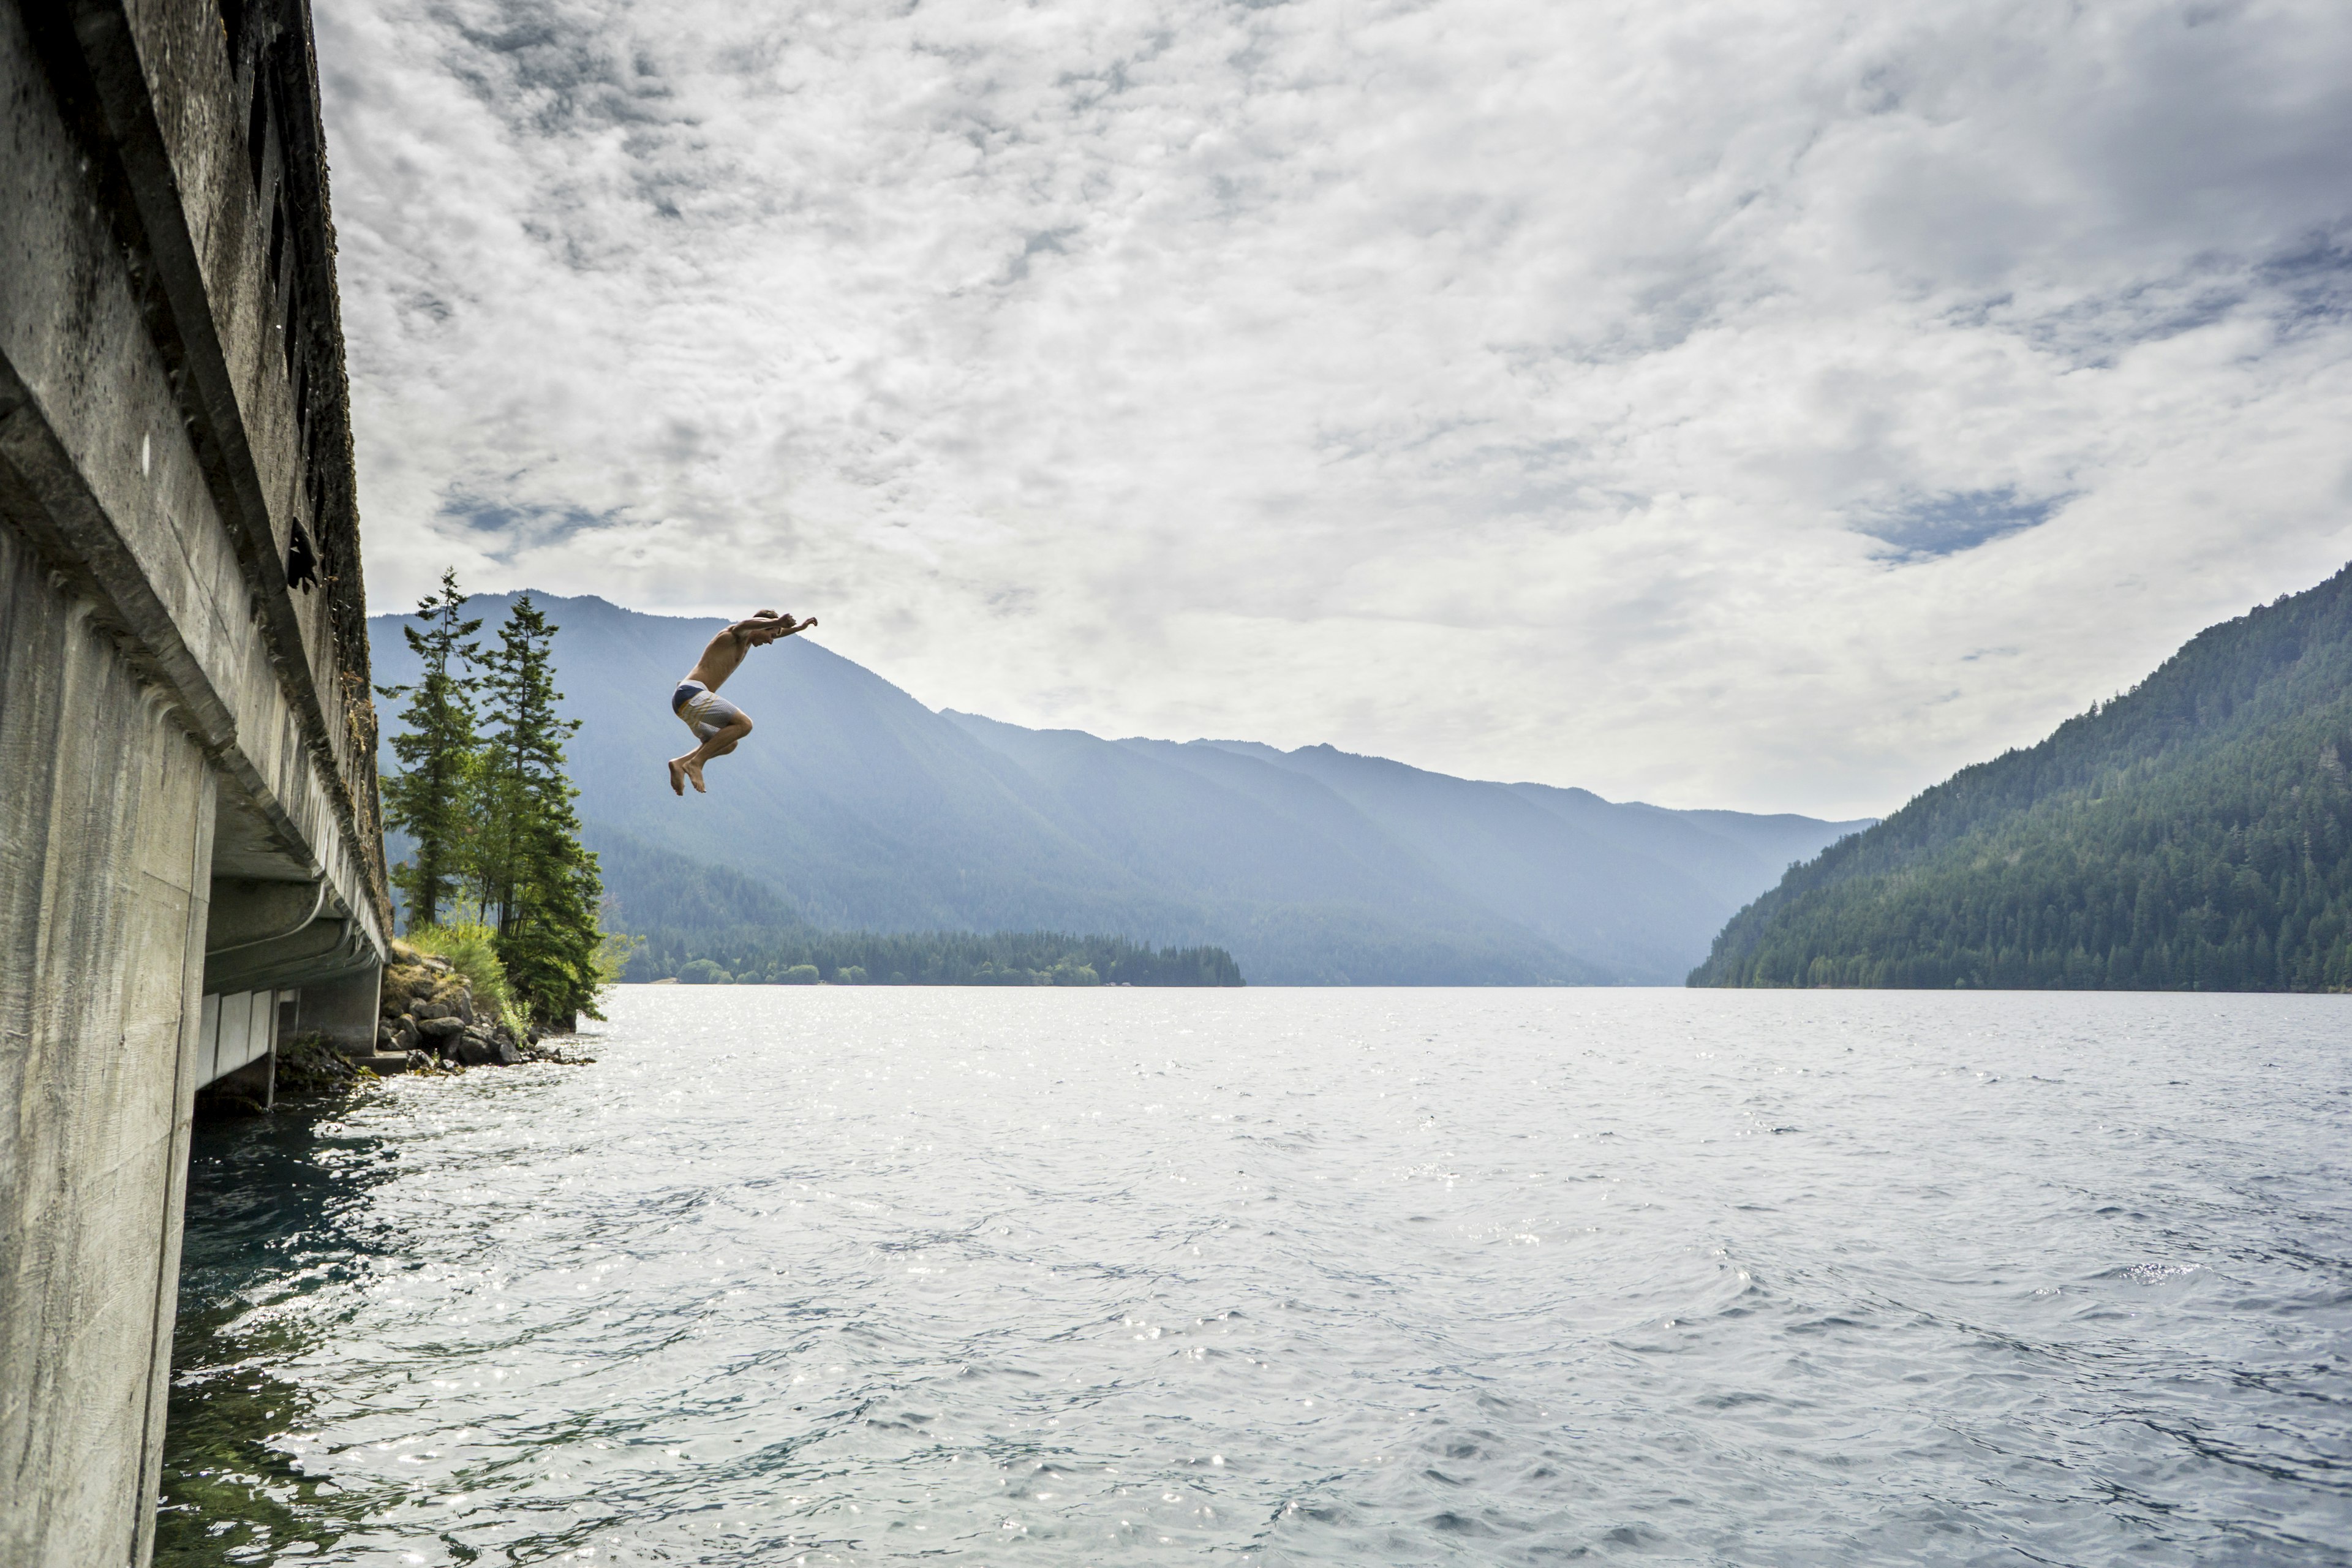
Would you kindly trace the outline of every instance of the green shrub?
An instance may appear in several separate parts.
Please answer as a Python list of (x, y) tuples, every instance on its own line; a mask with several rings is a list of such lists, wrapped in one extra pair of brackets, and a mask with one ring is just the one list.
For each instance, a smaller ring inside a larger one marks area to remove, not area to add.
[(862, 984), (867, 982), (867, 973), (863, 967), (855, 965), (837, 968), (834, 978), (836, 984)]
[(520, 1036), (529, 1026), (510, 991), (504, 967), (497, 954), (492, 930), (479, 923), (412, 927), (405, 936), (405, 942), (420, 953), (444, 958), (469, 984), (476, 1018), (503, 1022)]
[(816, 984), (819, 979), (819, 973), (815, 966), (811, 964), (799, 964), (787, 969), (781, 977), (781, 983), (797, 984)]
[[(646, 943), (644, 938), (619, 931), (603, 931), (601, 934), (594, 963), (598, 990), (607, 987), (620, 980), (632, 961)], [(591, 1016), (602, 1016), (592, 1012)]]
[(734, 976), (709, 959), (696, 959), (681, 968), (677, 977), (682, 983), (697, 984), (722, 984), (734, 983)]

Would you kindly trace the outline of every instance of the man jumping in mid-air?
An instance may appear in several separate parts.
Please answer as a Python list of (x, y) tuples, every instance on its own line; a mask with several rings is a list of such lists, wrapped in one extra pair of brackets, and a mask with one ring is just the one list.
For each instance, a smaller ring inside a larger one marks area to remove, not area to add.
[(709, 642), (697, 664), (673, 692), (672, 708), (701, 742), (692, 751), (667, 763), (672, 790), (682, 796), (688, 780), (697, 791), (707, 793), (702, 770), (708, 760), (731, 752), (752, 728), (751, 720), (738, 708), (717, 695), (718, 689), (740, 666), (750, 650), (817, 626), (815, 618), (795, 623), (792, 616), (763, 609), (749, 619), (730, 625)]

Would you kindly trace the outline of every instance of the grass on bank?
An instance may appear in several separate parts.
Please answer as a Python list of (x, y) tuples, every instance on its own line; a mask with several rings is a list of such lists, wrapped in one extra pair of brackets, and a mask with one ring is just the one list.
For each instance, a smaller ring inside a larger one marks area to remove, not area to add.
[(530, 1022), (511, 990), (504, 966), (497, 952), (493, 931), (487, 925), (476, 923), (450, 923), (412, 927), (401, 940), (421, 954), (443, 958), (470, 986), (476, 1017), (504, 1024), (520, 1037), (527, 1037)]

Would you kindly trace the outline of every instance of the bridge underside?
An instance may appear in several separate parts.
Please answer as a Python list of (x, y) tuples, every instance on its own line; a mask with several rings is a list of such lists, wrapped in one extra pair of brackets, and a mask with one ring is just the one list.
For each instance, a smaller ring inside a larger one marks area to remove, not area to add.
[(145, 1563), (151, 1556), (192, 1101), (205, 1082), (261, 1068), (290, 1029), (370, 1047), (387, 929), (344, 392), (307, 13), (300, 0), (0, 0), (0, 1563), (16, 1568)]

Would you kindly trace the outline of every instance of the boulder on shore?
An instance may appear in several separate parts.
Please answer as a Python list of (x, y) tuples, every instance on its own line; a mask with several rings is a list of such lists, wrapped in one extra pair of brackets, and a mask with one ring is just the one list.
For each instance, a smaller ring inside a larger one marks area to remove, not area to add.
[(415, 1053), (416, 1062), (437, 1059), (462, 1066), (510, 1065), (542, 1059), (562, 1059), (539, 1047), (540, 1033), (535, 1029), (520, 1031), (476, 1006), (469, 982), (445, 960), (419, 952), (404, 942), (395, 941), (383, 977), (376, 1050), (384, 1055)]
[(498, 1042), (478, 1030), (467, 1030), (457, 1037), (454, 1047), (457, 1060), (467, 1066), (502, 1064), (506, 1059)]

